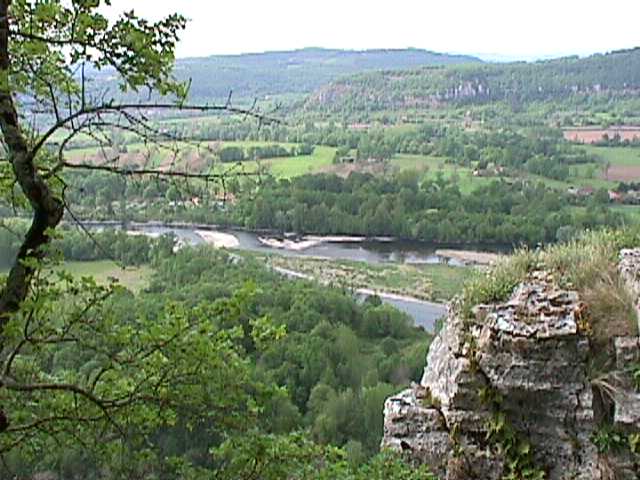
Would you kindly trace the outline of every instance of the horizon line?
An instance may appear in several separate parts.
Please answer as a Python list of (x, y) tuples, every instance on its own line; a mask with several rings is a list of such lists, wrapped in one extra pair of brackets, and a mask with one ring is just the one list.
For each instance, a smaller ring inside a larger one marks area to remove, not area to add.
[(518, 62), (531, 62), (558, 59), (576, 56), (582, 58), (600, 54), (610, 54), (615, 52), (640, 48), (640, 44), (635, 46), (601, 50), (593, 50), (577, 52), (565, 51), (561, 52), (508, 54), (510, 53), (488, 52), (439, 51), (426, 48), (409, 46), (405, 47), (386, 47), (356, 48), (342, 48), (315, 46), (308, 46), (297, 48), (266, 50), (247, 51), (239, 53), (213, 53), (205, 55), (197, 55), (177, 56), (175, 60), (203, 59), (214, 57), (239, 57), (243, 56), (301, 52), (307, 50), (332, 51), (350, 53), (383, 52), (399, 52), (412, 50), (440, 55), (474, 57), (487, 62), (501, 63)]

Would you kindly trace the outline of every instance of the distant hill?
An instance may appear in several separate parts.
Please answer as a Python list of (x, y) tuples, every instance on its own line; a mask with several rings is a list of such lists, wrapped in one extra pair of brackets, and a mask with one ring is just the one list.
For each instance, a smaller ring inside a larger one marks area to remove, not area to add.
[(316, 48), (307, 48), (302, 50), (232, 55), (219, 55), (201, 58), (179, 59), (176, 64), (176, 75), (182, 79), (192, 79), (191, 94), (193, 101), (208, 101), (226, 99), (230, 90), (234, 90), (234, 96), (243, 98), (294, 93), (308, 93), (342, 76), (376, 70), (386, 70), (403, 69), (432, 65), (447, 65), (469, 63), (481, 63), (480, 59), (469, 56), (444, 54), (418, 49), (353, 51)]
[(569, 99), (583, 99), (591, 95), (627, 96), (640, 96), (640, 48), (599, 54), (584, 58), (572, 57), (528, 63), (522, 62), (503, 64), (476, 64), (430, 67), (400, 71), (371, 72), (337, 80), (319, 89), (304, 102), (307, 110), (339, 111), (345, 112), (436, 107), (445, 105), (481, 104), (500, 101), (523, 104), (535, 101), (559, 101)]

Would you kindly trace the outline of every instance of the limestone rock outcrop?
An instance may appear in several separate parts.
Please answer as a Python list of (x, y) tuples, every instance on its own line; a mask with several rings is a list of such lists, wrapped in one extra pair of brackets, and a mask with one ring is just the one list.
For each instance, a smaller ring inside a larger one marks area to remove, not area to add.
[[(606, 480), (640, 478), (637, 458), (630, 452), (604, 451), (594, 438), (606, 421), (627, 432), (640, 431), (640, 398), (629, 381), (620, 381), (610, 390), (594, 381), (592, 359), (585, 306), (577, 292), (558, 288), (550, 274), (534, 272), (514, 290), (506, 303), (476, 306), (470, 315), (463, 315), (459, 303), (453, 302), (443, 329), (433, 341), (427, 357), (427, 364), (421, 382), (386, 401), (383, 446), (405, 452), (413, 461), (428, 464), (440, 480), (468, 479), (497, 480), (515, 471), (543, 474), (548, 479)], [(613, 378), (629, 377), (628, 366), (640, 360), (640, 344), (637, 336), (614, 339), (615, 369)], [(636, 258), (640, 266), (640, 252)]]
[(618, 269), (627, 286), (635, 299), (635, 306), (637, 314), (639, 328), (640, 330), (640, 249), (623, 249), (620, 254), (620, 261), (618, 267)]

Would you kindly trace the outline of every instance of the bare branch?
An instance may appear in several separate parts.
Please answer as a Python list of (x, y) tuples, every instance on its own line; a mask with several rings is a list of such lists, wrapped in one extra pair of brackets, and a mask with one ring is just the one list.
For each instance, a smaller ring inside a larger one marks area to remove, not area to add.
[(186, 105), (170, 103), (151, 103), (147, 104), (137, 103), (129, 104), (104, 104), (83, 109), (78, 110), (55, 124), (48, 129), (32, 149), (33, 154), (39, 151), (42, 147), (57, 130), (79, 118), (90, 115), (98, 114), (117, 113), (129, 111), (158, 110), (191, 111), (200, 112), (224, 112), (242, 115), (257, 119), (262, 123), (283, 123), (282, 119), (266, 116), (257, 110), (239, 108), (225, 105)]
[(229, 170), (222, 173), (194, 173), (183, 171), (178, 171), (154, 169), (129, 169), (115, 166), (105, 165), (77, 164), (65, 162), (64, 167), (70, 169), (102, 171), (125, 176), (141, 176), (174, 177), (186, 179), (219, 180), (230, 177), (256, 177), (260, 176), (260, 172), (247, 172), (243, 171), (233, 173)]

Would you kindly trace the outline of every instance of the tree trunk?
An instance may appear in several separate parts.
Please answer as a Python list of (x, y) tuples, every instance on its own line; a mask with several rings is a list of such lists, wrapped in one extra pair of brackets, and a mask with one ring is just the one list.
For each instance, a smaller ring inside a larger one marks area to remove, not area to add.
[(49, 241), (48, 229), (54, 228), (59, 224), (64, 210), (62, 201), (55, 196), (43, 178), (38, 172), (34, 163), (36, 154), (29, 146), (21, 129), (18, 115), (12, 94), (10, 83), (9, 22), (9, 7), (12, 0), (0, 0), (0, 126), (7, 149), (8, 159), (11, 164), (17, 182), (32, 207), (33, 213), (32, 224), (23, 241), (4, 287), (0, 293), (0, 346), (2, 342), (2, 333), (10, 315), (18, 309), (22, 301), (26, 298), (34, 269), (26, 260), (42, 258), (42, 249)]

